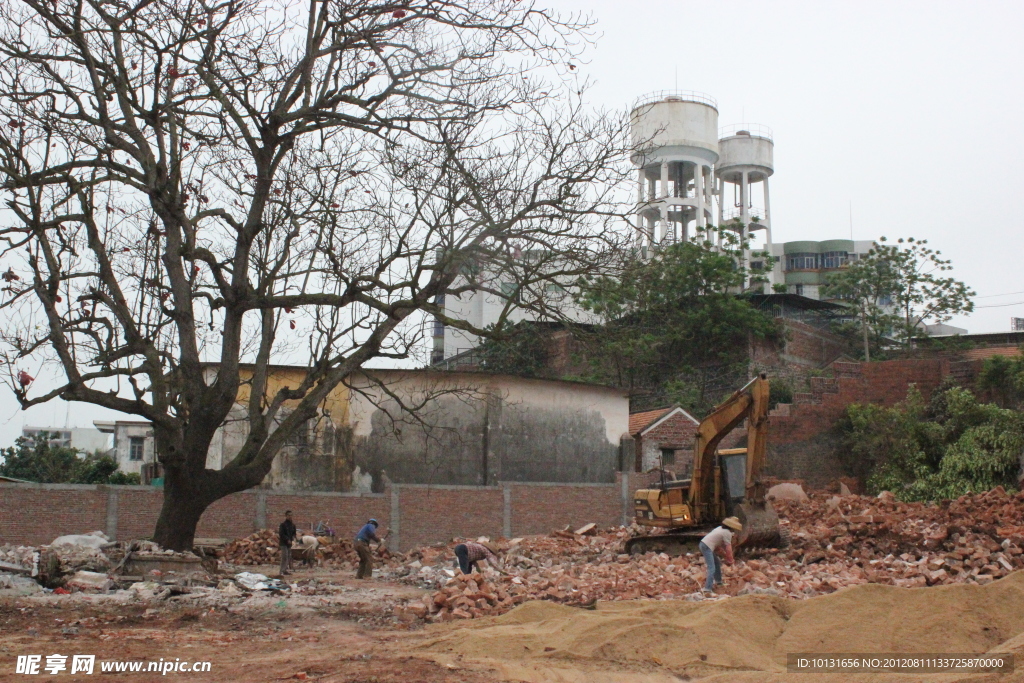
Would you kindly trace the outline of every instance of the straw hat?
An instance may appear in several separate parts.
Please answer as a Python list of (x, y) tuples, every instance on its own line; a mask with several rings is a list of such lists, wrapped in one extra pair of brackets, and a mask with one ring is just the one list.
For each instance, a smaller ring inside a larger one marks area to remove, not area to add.
[(722, 521), (722, 525), (727, 527), (736, 531), (742, 531), (743, 525), (737, 517), (728, 517)]

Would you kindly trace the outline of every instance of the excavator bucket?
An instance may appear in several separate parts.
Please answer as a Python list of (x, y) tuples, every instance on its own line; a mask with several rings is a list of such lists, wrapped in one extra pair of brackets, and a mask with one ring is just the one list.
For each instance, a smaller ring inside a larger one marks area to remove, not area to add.
[(739, 545), (745, 547), (782, 547), (783, 541), (778, 516), (768, 501), (749, 503), (742, 503), (736, 506), (735, 513), (743, 525), (743, 530), (740, 535)]

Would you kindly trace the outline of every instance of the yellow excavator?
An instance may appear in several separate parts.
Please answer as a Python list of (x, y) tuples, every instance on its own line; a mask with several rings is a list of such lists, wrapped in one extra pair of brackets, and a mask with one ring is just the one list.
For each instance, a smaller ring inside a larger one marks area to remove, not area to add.
[[(744, 525), (737, 545), (751, 547), (784, 547), (788, 540), (782, 533), (776, 512), (765, 498), (766, 488), (760, 478), (766, 459), (769, 400), (769, 382), (763, 372), (719, 405), (700, 423), (695, 436), (694, 459), (691, 479), (663, 481), (655, 487), (637, 490), (634, 495), (635, 522), (654, 531), (664, 531), (629, 538), (624, 546), (627, 553), (640, 554), (651, 551), (676, 555), (694, 550), (701, 537), (729, 516), (737, 516)], [(719, 442), (747, 419), (747, 447), (718, 450)]]

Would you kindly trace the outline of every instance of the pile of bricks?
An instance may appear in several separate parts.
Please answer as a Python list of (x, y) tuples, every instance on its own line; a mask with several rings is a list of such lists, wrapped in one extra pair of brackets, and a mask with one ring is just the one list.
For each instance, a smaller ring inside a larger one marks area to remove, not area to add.
[[(955, 583), (988, 583), (1024, 566), (1024, 497), (1024, 493), (1012, 496), (1000, 489), (934, 505), (896, 502), (888, 493), (878, 497), (813, 494), (807, 502), (780, 501), (775, 504), (783, 524), (790, 528), (792, 542), (789, 548), (739, 552), (734, 566), (724, 568), (726, 585), (719, 595), (758, 593), (804, 598), (867, 582), (916, 587)], [(623, 555), (623, 542), (639, 529), (618, 527), (588, 536), (561, 530), (545, 536), (498, 541), (508, 575), (499, 575), (491, 570), (466, 576), (450, 571), (452, 556), (450, 548), (421, 548), (406, 554), (405, 566), (414, 579), (436, 571), (440, 590), (395, 609), (399, 619), (437, 621), (500, 614), (527, 600), (543, 599), (584, 607), (595, 600), (668, 599), (704, 599), (699, 590), (705, 578), (705, 565), (698, 553), (673, 558), (663, 554)]]
[(800, 504), (783, 501), (776, 503), (780, 516), (788, 520), (792, 531), (792, 547), (783, 554), (786, 561), (798, 568), (822, 563), (835, 568), (841, 579), (906, 586), (918, 586), (966, 582), (987, 583), (1024, 566), (1024, 526), (1018, 526), (1024, 515), (1024, 492), (1011, 496), (1000, 487), (982, 494), (974, 494), (938, 504), (901, 503), (885, 492), (878, 497), (814, 495), (808, 503)]
[[(277, 530), (263, 529), (245, 538), (236, 540), (226, 545), (219, 558), (232, 565), (247, 566), (277, 564), (280, 560), (279, 539)], [(320, 564), (336, 567), (355, 567), (359, 560), (351, 541), (318, 536), (320, 545), (316, 553)], [(383, 547), (375, 552), (375, 563), (394, 566), (398, 561)]]

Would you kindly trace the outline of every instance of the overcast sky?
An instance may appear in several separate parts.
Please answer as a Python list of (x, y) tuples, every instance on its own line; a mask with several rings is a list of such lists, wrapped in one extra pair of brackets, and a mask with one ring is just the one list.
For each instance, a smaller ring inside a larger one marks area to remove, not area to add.
[[(951, 321), (974, 332), (1008, 331), (1010, 316), (1024, 317), (1024, 278), (1020, 277), (1024, 240), (1024, 90), (1019, 72), (1024, 62), (1024, 2), (762, 2), (552, 0), (548, 5), (560, 11), (584, 10), (596, 19), (599, 38), (580, 71), (596, 82), (590, 96), (593, 104), (619, 110), (646, 92), (674, 88), (706, 92), (718, 100), (721, 124), (755, 121), (775, 130), (775, 173), (770, 182), (775, 241), (849, 238), (851, 201), (854, 239), (923, 237), (953, 260), (953, 274), (978, 291), (976, 313)], [(25, 424), (85, 426), (114, 415), (108, 411), (58, 402), (22, 414), (5, 388), (0, 395), (0, 445), (10, 445)]]
[(923, 237), (953, 261), (953, 274), (978, 292), (976, 313), (950, 321), (973, 332), (1008, 331), (1011, 316), (1024, 317), (1024, 279), (1020, 276), (1024, 242), (1024, 91), (1020, 73), (1024, 60), (1024, 2), (743, 2), (554, 0), (552, 8), (591, 12), (601, 35), (583, 72), (594, 79), (593, 103), (618, 108), (647, 92), (676, 88), (706, 92), (718, 100), (721, 125), (750, 121), (772, 127), (775, 141), (775, 173), (770, 182), (774, 241), (849, 238), (851, 202), (854, 239)]

